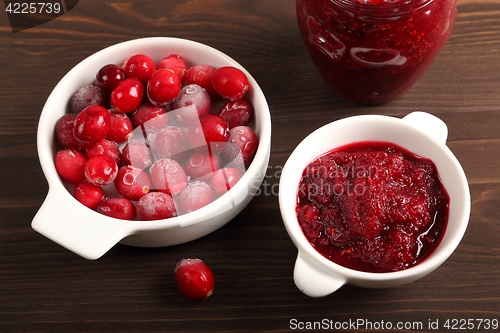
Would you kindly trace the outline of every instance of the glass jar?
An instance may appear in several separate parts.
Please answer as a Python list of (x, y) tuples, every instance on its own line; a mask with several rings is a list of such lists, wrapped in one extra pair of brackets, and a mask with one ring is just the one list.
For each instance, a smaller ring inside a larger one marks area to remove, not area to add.
[(456, 18), (457, 6), (456, 0), (297, 0), (296, 5), (298, 24), (306, 47), (317, 69), (330, 88), (338, 94), (354, 102), (362, 104), (380, 104), (398, 97), (413, 86), (435, 59), (450, 35)]

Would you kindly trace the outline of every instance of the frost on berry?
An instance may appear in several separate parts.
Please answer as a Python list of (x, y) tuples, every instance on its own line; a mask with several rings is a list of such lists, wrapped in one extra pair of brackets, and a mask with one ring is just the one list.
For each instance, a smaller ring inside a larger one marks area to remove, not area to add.
[(213, 294), (214, 287), (215, 283), (213, 274), (209, 267), (200, 259), (196, 258), (192, 259), (189, 258), (180, 260), (176, 265), (174, 272), (176, 284), (181, 293), (186, 297), (192, 300), (204, 300)]

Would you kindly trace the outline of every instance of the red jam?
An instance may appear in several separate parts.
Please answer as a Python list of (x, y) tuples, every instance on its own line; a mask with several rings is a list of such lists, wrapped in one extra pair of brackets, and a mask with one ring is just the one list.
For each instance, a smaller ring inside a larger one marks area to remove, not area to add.
[(296, 211), (300, 226), (306, 237), (319, 253), (328, 259), (342, 266), (361, 271), (372, 272), (387, 272), (403, 270), (421, 262), (431, 254), (440, 242), (446, 228), (449, 202), (449, 196), (441, 183), (435, 166), (431, 160), (419, 157), (408, 151), (393, 144), (380, 142), (359, 142), (335, 149), (319, 157), (308, 165), (303, 172), (298, 191)]
[(346, 98), (361, 104), (377, 104), (389, 101), (401, 95), (413, 85), (420, 78), (436, 57), (451, 33), (455, 21), (457, 6), (455, 0), (302, 0), (297, 0), (297, 17), (300, 30), (307, 49), (318, 71), (333, 91)]

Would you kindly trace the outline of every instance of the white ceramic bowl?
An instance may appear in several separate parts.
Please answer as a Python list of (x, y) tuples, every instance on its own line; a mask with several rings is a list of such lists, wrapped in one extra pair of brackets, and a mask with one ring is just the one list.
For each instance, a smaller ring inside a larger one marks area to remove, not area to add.
[[(332, 293), (346, 283), (362, 287), (373, 288), (393, 287), (411, 282), (423, 277), (433, 271), (445, 261), (457, 247), (466, 230), (470, 213), (470, 192), (465, 174), (459, 162), (446, 145), (447, 133), (447, 126), (435, 116), (422, 112), (414, 112), (401, 119), (392, 117), (373, 115), (354, 116), (330, 123), (313, 132), (298, 145), (287, 161), (282, 171), (279, 187), (279, 203), (284, 224), (288, 233), (298, 250), (298, 254), (294, 269), (294, 282), (300, 290), (311, 297), (321, 297)], [(362, 141), (382, 141), (394, 143), (420, 156), (431, 159), (435, 163), (440, 178), (450, 197), (449, 215), (447, 227), (443, 239), (435, 251), (425, 260), (417, 265), (402, 271), (386, 273), (370, 273), (349, 269), (334, 263), (317, 252), (305, 237), (298, 223), (295, 211), (298, 186), (303, 171), (310, 162), (319, 156), (337, 147), (350, 143)]]
[[(211, 47), (192, 41), (182, 39), (162, 37), (155, 37), (128, 41), (108, 47), (90, 56), (78, 64), (64, 76), (51, 93), (42, 111), (38, 126), (37, 145), (40, 162), (49, 186), (48, 195), (32, 222), (32, 227), (38, 232), (74, 252), (88, 259), (97, 259), (119, 242), (124, 244), (145, 247), (157, 247), (173, 245), (191, 241), (206, 235), (223, 226), (237, 215), (250, 201), (257, 191), (265, 175), (269, 163), (271, 139), (271, 122), (269, 109), (265, 96), (256, 81), (243, 67), (230, 57)], [(108, 217), (98, 213), (80, 204), (67, 189), (56, 172), (53, 159), (57, 151), (54, 133), (55, 124), (62, 115), (66, 113), (69, 99), (78, 88), (92, 83), (98, 70), (109, 63), (120, 64), (128, 57), (137, 53), (144, 53), (157, 62), (169, 54), (180, 54), (189, 66), (197, 64), (207, 64), (217, 67), (231, 65), (239, 68), (247, 75), (250, 85), (250, 89), (246, 96), (254, 107), (254, 116), (251, 124), (259, 139), (259, 145), (253, 161), (243, 176), (232, 189), (212, 203), (196, 211), (170, 219), (151, 221), (127, 221)]]

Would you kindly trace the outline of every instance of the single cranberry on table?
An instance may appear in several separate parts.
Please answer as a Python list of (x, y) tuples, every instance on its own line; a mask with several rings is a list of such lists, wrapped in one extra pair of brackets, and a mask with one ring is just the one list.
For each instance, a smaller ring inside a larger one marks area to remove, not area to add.
[(107, 93), (111, 92), (121, 81), (125, 80), (125, 73), (121, 67), (115, 64), (109, 64), (104, 66), (100, 69), (96, 75), (96, 83), (99, 88), (103, 91)]
[(107, 137), (110, 127), (110, 115), (107, 109), (99, 105), (93, 105), (86, 108), (78, 114), (74, 122), (73, 133), (81, 149), (86, 149), (91, 148)]
[(221, 97), (214, 88), (212, 84), (211, 77), (216, 68), (210, 65), (206, 64), (198, 64), (200, 65), (195, 65), (187, 69), (185, 78), (187, 84), (196, 84), (200, 86), (206, 90), (214, 101), (221, 98)]
[(298, 23), (302, 38), (312, 60), (322, 78), (334, 92), (354, 102), (362, 104), (380, 104), (398, 97), (410, 88), (421, 77), (437, 56), (451, 33), (455, 20), (458, 3), (454, 0), (435, 1), (431, 0), (391, 1), (367, 0), (296, 0), (296, 10)]
[(149, 177), (147, 173), (141, 169), (130, 166), (122, 166), (119, 170), (114, 182), (115, 187), (120, 194), (126, 198), (133, 201), (139, 200), (141, 197), (149, 192), (151, 187), (151, 182)]
[(174, 274), (177, 287), (184, 296), (192, 300), (203, 300), (212, 295), (215, 287), (214, 275), (208, 266), (201, 260), (197, 258), (193, 259), (187, 258), (189, 259), (183, 259), (178, 262), (174, 270)]
[(212, 74), (211, 78), (212, 84), (217, 93), (223, 97), (232, 101), (242, 98), (249, 89), (250, 86), (248, 80), (244, 72), (239, 69), (235, 67), (229, 66), (225, 66), (217, 69)]
[(122, 143), (127, 141), (132, 135), (133, 130), (133, 126), (132, 122), (129, 117), (125, 114), (120, 112), (113, 109), (109, 110), (110, 116), (110, 129), (106, 138), (117, 143)]
[(187, 175), (181, 165), (175, 160), (166, 158), (162, 158), (153, 163), (149, 170), (151, 179), (155, 190), (175, 196), (182, 192), (188, 183)]
[(91, 209), (96, 209), (99, 204), (105, 197), (104, 191), (101, 186), (97, 186), (85, 180), (75, 185), (74, 192), (74, 197), (81, 203), (87, 207)]
[(108, 156), (104, 155), (98, 155), (89, 159), (85, 165), (84, 172), (85, 170), (85, 179), (91, 183), (98, 186), (104, 186), (109, 184), (113, 182), (118, 172), (118, 167), (116, 163), (113, 159)]
[(89, 85), (80, 88), (73, 94), (70, 100), (70, 109), (71, 113), (75, 114), (79, 114), (83, 110), (88, 107), (94, 105), (100, 105), (107, 108), (109, 101), (107, 95), (103, 91), (97, 87), (93, 85)]
[(110, 100), (111, 106), (119, 112), (128, 113), (135, 111), (139, 107), (142, 102), (143, 98), (144, 90), (143, 84), (135, 78), (128, 78), (117, 85), (112, 91), (110, 96)]
[(87, 162), (86, 156), (82, 152), (75, 150), (69, 149), (65, 149), (57, 152), (54, 159), (55, 167), (57, 172), (60, 177), (69, 182), (73, 184), (77, 184), (85, 179), (85, 166)]
[(166, 219), (178, 216), (177, 210), (174, 199), (169, 194), (161, 192), (149, 192), (143, 196), (137, 201), (136, 208), (137, 215), (140, 220), (145, 221), (157, 220)]
[(217, 115), (211, 114), (206, 114), (199, 117), (199, 122), (195, 121), (188, 128), (187, 133), (188, 141), (192, 148), (202, 148), (208, 146), (210, 153), (217, 153), (221, 151), (229, 138), (229, 129), (226, 121)]
[(116, 142), (105, 139), (101, 141), (93, 147), (86, 150), (85, 153), (88, 160), (98, 155), (105, 155), (109, 157), (114, 160), (117, 165), (120, 165), (121, 161), (121, 153), (118, 145)]
[(176, 54), (172, 54), (160, 60), (157, 67), (159, 69), (169, 69), (173, 71), (178, 77), (181, 83), (185, 80), (186, 70), (187, 72), (187, 66), (182, 56)]
[(143, 141), (136, 141), (130, 141), (123, 147), (122, 152), (122, 159), (124, 164), (132, 166), (138, 168), (142, 169), (146, 169), (152, 165), (153, 159), (149, 146)]
[(196, 84), (190, 84), (183, 87), (176, 98), (172, 103), (171, 109), (170, 113), (175, 115), (174, 117), (176, 121), (185, 126), (189, 126), (190, 123), (198, 119), (201, 115), (208, 114), (211, 109), (211, 100), (210, 96), (206, 90)]
[(156, 69), (156, 65), (154, 61), (149, 56), (142, 54), (135, 54), (124, 61), (122, 65), (123, 70), (127, 78), (134, 78), (140, 81), (141, 83), (146, 84), (153, 74)]
[(252, 117), (254, 111), (252, 104), (245, 98), (243, 97), (239, 99), (234, 101), (228, 101), (219, 109), (218, 115), (222, 117), (227, 122), (230, 129), (239, 126), (246, 126), (249, 122)]
[(178, 95), (181, 89), (181, 82), (177, 76), (172, 70), (166, 69), (159, 69), (154, 72), (152, 76), (149, 80), (147, 84), (147, 95), (149, 100), (152, 104), (161, 106), (165, 106), (172, 102)]
[(107, 216), (114, 218), (125, 220), (134, 220), (136, 216), (136, 210), (135, 206), (132, 201), (128, 199), (119, 197), (110, 197), (102, 200), (99, 204), (96, 210), (100, 213)]

